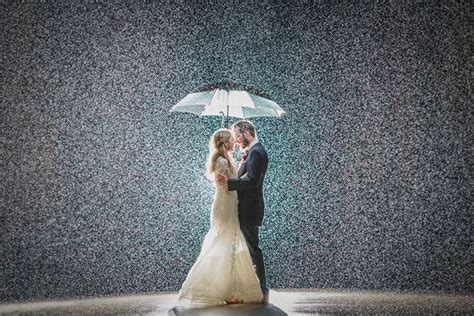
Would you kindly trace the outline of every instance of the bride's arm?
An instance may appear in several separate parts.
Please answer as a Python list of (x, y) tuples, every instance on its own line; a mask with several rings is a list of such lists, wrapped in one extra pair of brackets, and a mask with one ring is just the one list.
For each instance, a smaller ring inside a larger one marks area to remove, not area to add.
[(226, 192), (228, 193), (229, 191), (226, 184), (222, 183), (220, 179), (225, 178), (226, 180), (229, 175), (229, 168), (225, 159), (218, 159), (216, 166), (214, 178), (216, 185), (218, 185), (223, 186)]

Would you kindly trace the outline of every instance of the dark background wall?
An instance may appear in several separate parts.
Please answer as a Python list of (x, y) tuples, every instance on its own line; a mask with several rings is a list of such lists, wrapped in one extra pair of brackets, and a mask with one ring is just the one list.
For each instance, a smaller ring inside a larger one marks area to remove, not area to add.
[(199, 251), (204, 235), (208, 229), (213, 186), (203, 175), (209, 137), (221, 120), (168, 112), (175, 103), (202, 84), (229, 79), (260, 88), (288, 112), (282, 119), (261, 118), (254, 121), (271, 158), (266, 184), (266, 217), (261, 233), (270, 288), (359, 288), (472, 292), (469, 246), (472, 233), (472, 107), (470, 103), (472, 64), (472, 31), (467, 1), (322, 1), (291, 3), (279, 1), (256, 4), (197, 4), (139, 1), (134, 3), (89, 1), (69, 5), (65, 2), (1, 1), (2, 128), (1, 301), (54, 297), (68, 297), (123, 293), (178, 290)]

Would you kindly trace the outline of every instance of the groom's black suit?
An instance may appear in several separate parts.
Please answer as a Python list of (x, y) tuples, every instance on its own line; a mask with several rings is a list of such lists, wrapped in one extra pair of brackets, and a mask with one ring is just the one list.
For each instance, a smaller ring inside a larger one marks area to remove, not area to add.
[(228, 180), (228, 191), (237, 190), (239, 203), (239, 214), (240, 226), (248, 244), (253, 263), (255, 264), (257, 275), (261, 283), (261, 287), (264, 294), (268, 293), (266, 286), (265, 271), (262, 251), (259, 247), (259, 227), (262, 223), (264, 215), (263, 183), (268, 164), (268, 158), (265, 150), (261, 143), (255, 143), (249, 150), (246, 158), (242, 163), (238, 172), (238, 177), (230, 177)]

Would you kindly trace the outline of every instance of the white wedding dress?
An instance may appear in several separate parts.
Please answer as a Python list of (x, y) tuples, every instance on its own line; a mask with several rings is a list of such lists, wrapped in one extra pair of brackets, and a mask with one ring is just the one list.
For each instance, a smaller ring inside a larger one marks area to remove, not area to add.
[[(199, 256), (189, 272), (179, 292), (179, 303), (184, 306), (215, 305), (224, 305), (228, 299), (234, 298), (245, 303), (259, 303), (263, 296), (258, 278), (255, 271), (246, 241), (240, 229), (238, 215), (238, 200), (236, 191), (227, 192), (227, 189), (216, 182), (216, 189), (211, 214), (211, 226), (209, 231), (205, 236)], [(228, 165), (226, 159), (219, 157), (216, 163), (216, 174), (234, 175)]]

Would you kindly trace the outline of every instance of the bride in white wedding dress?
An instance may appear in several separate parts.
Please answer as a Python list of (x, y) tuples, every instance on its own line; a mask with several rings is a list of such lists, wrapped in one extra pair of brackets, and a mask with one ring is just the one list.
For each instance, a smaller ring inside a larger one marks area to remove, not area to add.
[[(215, 181), (216, 189), (211, 214), (211, 226), (209, 231), (205, 236), (199, 256), (189, 272), (179, 292), (179, 304), (195, 306), (220, 305), (235, 303), (260, 303), (263, 296), (258, 278), (255, 271), (246, 241), (240, 229), (238, 214), (238, 200), (236, 191), (227, 191), (226, 187), (220, 185)], [(209, 143), (210, 152), (208, 166), (209, 175), (215, 178), (220, 174), (233, 177), (236, 173), (236, 168), (229, 154), (234, 150), (234, 140), (230, 130), (226, 129), (219, 129), (212, 136)]]

